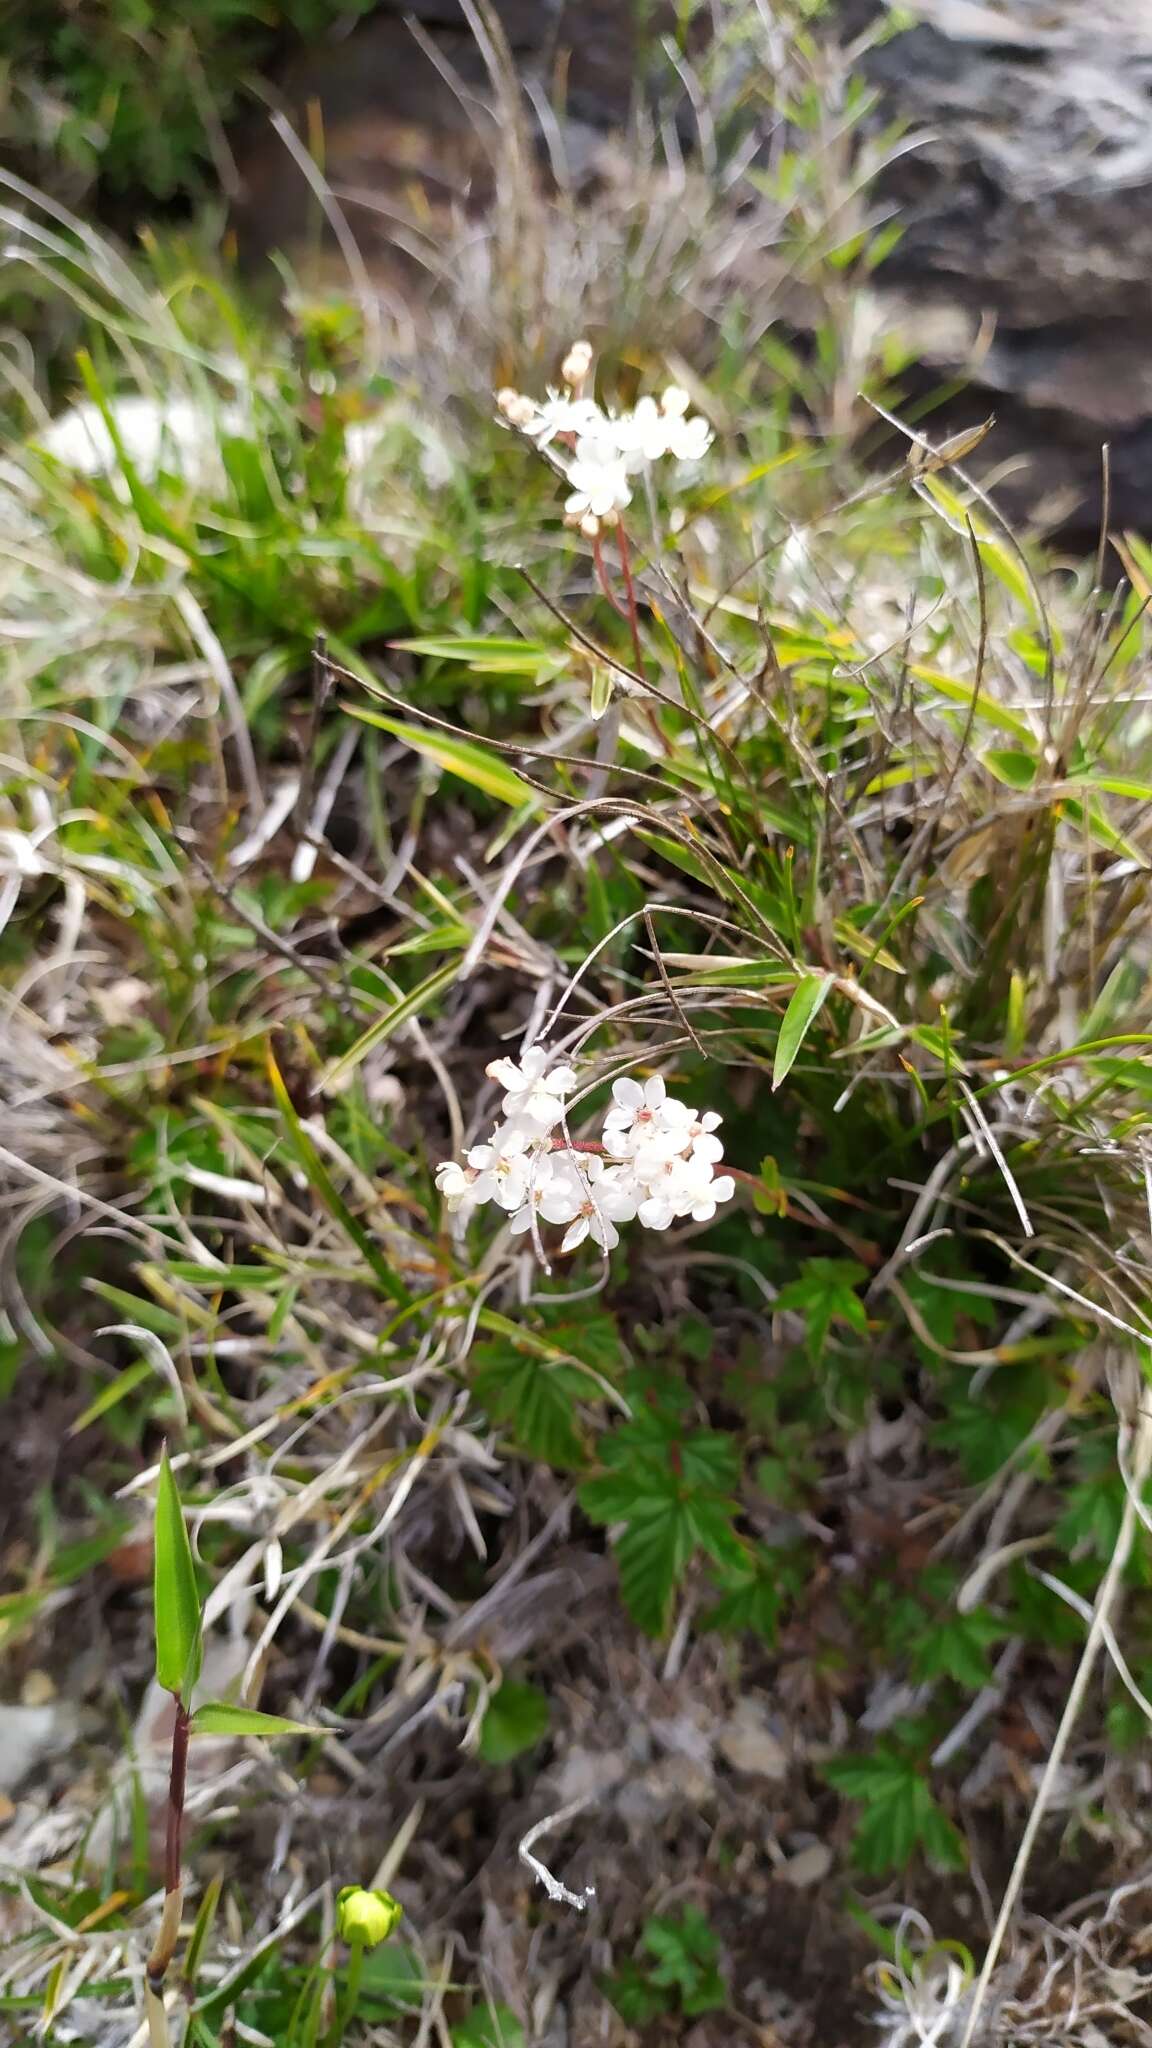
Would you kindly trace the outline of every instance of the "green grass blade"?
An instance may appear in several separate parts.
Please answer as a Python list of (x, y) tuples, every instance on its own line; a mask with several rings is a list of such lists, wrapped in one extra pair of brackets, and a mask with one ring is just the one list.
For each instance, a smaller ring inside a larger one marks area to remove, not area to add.
[(268, 1070), (273, 1094), (284, 1121), (288, 1143), (298, 1163), (323, 1205), (339, 1224), (356, 1247), (384, 1293), (400, 1306), (409, 1306), (411, 1299), (409, 1293), (365, 1228), (354, 1215), (337, 1188), (292, 1103), (273, 1053), (269, 1047)]
[(392, 1008), (376, 1019), (347, 1051), (330, 1063), (321, 1076), (320, 1085), (324, 1092), (333, 1091), (342, 1085), (366, 1056), (383, 1043), (450, 985), (458, 971), (458, 963), (453, 961), (435, 971)]

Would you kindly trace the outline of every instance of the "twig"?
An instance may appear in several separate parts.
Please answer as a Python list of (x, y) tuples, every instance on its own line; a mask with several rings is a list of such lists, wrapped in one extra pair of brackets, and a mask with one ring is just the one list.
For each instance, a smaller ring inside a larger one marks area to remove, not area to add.
[(582, 1912), (596, 1895), (595, 1887), (586, 1887), (582, 1895), (574, 1892), (556, 1878), (532, 1852), (537, 1841), (547, 1833), (564, 1825), (587, 1807), (591, 1802), (587, 1796), (569, 1804), (535, 1824), (523, 1837), (518, 1846), (518, 1857), (543, 1885), (553, 1903), (563, 1902)]

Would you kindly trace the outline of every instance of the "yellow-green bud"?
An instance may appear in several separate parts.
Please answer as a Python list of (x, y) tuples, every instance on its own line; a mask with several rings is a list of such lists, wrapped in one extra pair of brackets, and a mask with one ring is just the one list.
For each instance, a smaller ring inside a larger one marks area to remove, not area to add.
[(370, 1890), (354, 1885), (342, 1888), (337, 1899), (337, 1923), (340, 1936), (347, 1943), (358, 1943), (369, 1949), (387, 1939), (394, 1931), (402, 1917), (403, 1908), (388, 1891)]

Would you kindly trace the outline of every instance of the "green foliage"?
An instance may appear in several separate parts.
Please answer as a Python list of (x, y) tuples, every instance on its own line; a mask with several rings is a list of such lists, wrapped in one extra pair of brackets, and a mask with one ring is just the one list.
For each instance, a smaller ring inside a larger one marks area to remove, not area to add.
[[(627, 528), (638, 615), (628, 621), (618, 538), (566, 530), (555, 471), (475, 403), (488, 350), (528, 381), (524, 350), (568, 314), (530, 302), (537, 266), (521, 265), (480, 308), (437, 291), (435, 328), (402, 360), (348, 302), (295, 288), (269, 319), (183, 246), (130, 263), (29, 202), (42, 256), (15, 267), (56, 321), (86, 320), (81, 398), (111, 436), (107, 463), (76, 467), (13, 372), (7, 461), (0, 986), (7, 1012), (4, 1149), (31, 1165), (8, 1199), (0, 1393), (9, 1414), (28, 1393), (82, 1436), (35, 1497), (0, 1605), (0, 1640), (26, 1645), (71, 1596), (120, 1651), (142, 1571), (116, 1507), (182, 1404), (204, 1586), (252, 1585), (295, 1667), (325, 1645), (317, 1719), (390, 1718), (409, 1683), (491, 1685), (515, 1601), (471, 1634), (468, 1608), (539, 1542), (542, 1573), (576, 1496), (575, 1544), (611, 1548), (633, 1622), (658, 1637), (682, 1614), (733, 1694), (787, 1673), (818, 1741), (880, 1681), (923, 1684), (920, 1720), (826, 1771), (857, 1811), (856, 1864), (876, 1874), (963, 1860), (950, 1803), (971, 1751), (930, 1777), (927, 1762), (1015, 1637), (1045, 1698), (1063, 1697), (1085, 1629), (1054, 1584), (1091, 1603), (1125, 1510), (1095, 1308), (1143, 1327), (1149, 1082), (1145, 590), (1152, 554), (1124, 541), (1133, 587), (1101, 600), (1094, 570), (1015, 547), (939, 451), (876, 466), (876, 417), (856, 392), (891, 401), (904, 364), (890, 333), (869, 346), (852, 298), (891, 238), (874, 232), (857, 87), (838, 73), (829, 127), (808, 32), (800, 65), (778, 84), (749, 38), (733, 133), (758, 103), (821, 143), (742, 162), (814, 317), (805, 347), (761, 332), (738, 292), (697, 293), (686, 245), (650, 303), (629, 262), (635, 219), (597, 195), (625, 298), (604, 316), (600, 394), (615, 406), (684, 354), (719, 434), (705, 464), (635, 493)], [(456, 1230), (433, 1169), (496, 1114), (484, 1065), (560, 1002), (552, 1036), (576, 1051), (575, 1136), (625, 1068), (718, 1111), (738, 1193), (713, 1220), (629, 1232), (605, 1265), (585, 1250), (543, 1272), (492, 1209)], [(355, 1989), (316, 1925), (269, 1937), (266, 1909), (218, 1889), (189, 1952), (188, 2048), (217, 2048), (234, 2009), (263, 2038), (319, 2048)], [(650, 1924), (611, 1992), (627, 2021), (673, 2034), (723, 2002), (716, 1937), (696, 1909)], [(81, 1951), (95, 1888), (54, 1884), (0, 1982), (83, 1988), (129, 2034), (137, 1985)], [(491, 1767), (565, 1742), (568, 1694), (546, 1631), (489, 1701), (479, 1751)], [(187, 1693), (199, 1643), (198, 1578), (166, 1465), (157, 1508), (157, 1670)], [(391, 1941), (363, 1959), (361, 2021), (404, 2031), (429, 1992), (413, 1952)], [(154, 1881), (139, 1798), (124, 1899), (92, 1932), (133, 1954)], [(1003, 1557), (967, 1613), (959, 1598), (1020, 1475), (1028, 1562)], [(141, 10), (160, 176), (182, 178), (155, 13)], [(1137, 1540), (1120, 1625), (1136, 1672), (1148, 1672), (1148, 1545)], [(511, 2013), (479, 2007), (454, 2025), (458, 2048), (523, 2042)], [(154, 398), (169, 430), (154, 464), (132, 450), (127, 408)], [(242, 1736), (296, 1725), (211, 1702), (196, 1726)], [(158, 1339), (180, 1383), (115, 1347), (119, 1324)], [(588, 1686), (609, 1681), (596, 1628), (579, 1648)], [(699, 235), (707, 267), (733, 238), (726, 214)], [(204, 62), (228, 40), (220, 8), (205, 16)], [(448, 1800), (419, 1814), (435, 1859)], [(1008, 1826), (1022, 1800), (1008, 1773), (995, 1791)], [(307, 1741), (283, 1752), (311, 1798)], [(469, 2003), (429, 1954), (436, 1996)], [(70, 1930), (61, 1969), (45, 1952), (58, 1919)], [(631, 1639), (626, 1656), (658, 1672), (661, 1651)], [(1084, 1740), (1104, 1738), (1094, 1694)]]
[(578, 1403), (593, 1391), (586, 1374), (577, 1367), (542, 1356), (526, 1344), (516, 1345), (501, 1341), (486, 1341), (475, 1346), (472, 1353), (473, 1383), (477, 1399), (493, 1419), (506, 1425), (518, 1447), (558, 1468), (577, 1467), (584, 1462), (585, 1452), (578, 1426)]
[(732, 1527), (738, 1505), (731, 1495), (737, 1480), (737, 1452), (731, 1439), (715, 1431), (684, 1433), (678, 1415), (651, 1411), (603, 1438), (598, 1452), (603, 1473), (585, 1482), (580, 1491), (581, 1506), (595, 1521), (624, 1524), (614, 1548), (623, 1598), (637, 1624), (652, 1634), (662, 1634), (668, 1623), (673, 1595), (694, 1558), (701, 1553), (742, 1584), (748, 1569), (747, 1552)]
[(477, 2007), (466, 2019), (451, 2028), (452, 2048), (527, 2048), (527, 2037), (523, 2027), (505, 2004)]
[(640, 2026), (663, 2014), (692, 2018), (727, 2007), (727, 1994), (719, 1964), (720, 1942), (704, 1914), (695, 1905), (686, 1905), (677, 1916), (653, 1917), (646, 1923), (640, 1940), (644, 1956), (626, 1962), (604, 1985), (606, 1994), (629, 2025)]
[(904, 1868), (917, 1850), (922, 1850), (932, 1863), (944, 1870), (963, 1868), (966, 1858), (962, 1837), (938, 1804), (914, 1759), (905, 1752), (881, 1744), (869, 1759), (846, 1758), (830, 1761), (823, 1773), (838, 1791), (861, 1806), (852, 1844), (853, 1861), (862, 1872), (877, 1875)]
[(206, 1734), (269, 1737), (279, 1735), (304, 1735), (318, 1733), (316, 1729), (287, 1718), (224, 1702), (204, 1702), (198, 1706), (192, 1716), (191, 1729), (192, 1734)]
[(550, 1726), (551, 1711), (547, 1695), (534, 1685), (505, 1678), (490, 1701), (481, 1724), (479, 1754), (485, 1762), (495, 1765), (506, 1763), (534, 1748), (546, 1737)]
[(867, 1276), (866, 1269), (854, 1261), (819, 1257), (806, 1260), (798, 1277), (779, 1290), (776, 1302), (777, 1309), (793, 1309), (803, 1313), (806, 1321), (805, 1344), (813, 1363), (821, 1362), (833, 1325), (841, 1323), (863, 1336), (867, 1334), (868, 1325), (865, 1307), (855, 1290)]
[(110, 192), (163, 200), (198, 191), (213, 174), (217, 147), (214, 130), (236, 111), (254, 70), (286, 42), (314, 41), (341, 18), (363, 9), (368, 0), (282, 0), (255, 8), (230, 0), (194, 0), (177, 14), (156, 0), (83, 0), (75, 7), (62, 0), (46, 0), (24, 26), (14, 18), (4, 54), (9, 68), (0, 107), (0, 136), (27, 148), (39, 129), (54, 130), (59, 169), (69, 180), (98, 181)]

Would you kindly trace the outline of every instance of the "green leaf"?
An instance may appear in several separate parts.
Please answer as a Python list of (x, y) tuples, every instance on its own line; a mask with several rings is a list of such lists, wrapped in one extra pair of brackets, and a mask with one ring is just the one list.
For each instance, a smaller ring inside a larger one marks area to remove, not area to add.
[(1022, 790), (1032, 787), (1038, 775), (1038, 764), (1035, 756), (1022, 750), (1004, 749), (993, 749), (983, 754), (982, 763), (1000, 782), (1012, 788)]
[(524, 674), (544, 682), (561, 673), (570, 665), (570, 657), (563, 651), (547, 645), (509, 637), (447, 635), (400, 640), (390, 643), (395, 650), (414, 653), (433, 659), (462, 661), (474, 672), (508, 675)]
[(325, 1092), (333, 1092), (343, 1084), (365, 1058), (428, 1005), (453, 982), (459, 970), (458, 962), (454, 961), (440, 967), (371, 1024), (347, 1051), (329, 1063), (320, 1077), (320, 1089)]
[(665, 1633), (673, 1593), (694, 1552), (695, 1533), (687, 1510), (682, 1501), (650, 1499), (634, 1503), (629, 1520), (615, 1548), (623, 1599), (636, 1624), (654, 1637)]
[(472, 1356), (475, 1367), (474, 1391), (491, 1418), (505, 1424), (520, 1448), (555, 1467), (570, 1468), (584, 1464), (586, 1453), (576, 1426), (577, 1403), (596, 1391), (587, 1374), (569, 1364), (555, 1363), (499, 1342), (475, 1345)]
[(917, 1848), (922, 1848), (932, 1862), (945, 1869), (963, 1869), (967, 1857), (962, 1839), (935, 1800), (927, 1784), (909, 1757), (884, 1748), (869, 1759), (841, 1759), (825, 1765), (824, 1774), (835, 1788), (864, 1807), (853, 1842), (853, 1860), (862, 1871), (876, 1875), (904, 1868)]
[[(974, 718), (975, 725), (989, 725), (1012, 734), (1027, 743), (1033, 736), (1026, 718), (1000, 704), (984, 686), (978, 696)], [(911, 663), (909, 672), (918, 679), (930, 683), (939, 694), (964, 707), (966, 716), (973, 704), (974, 687), (937, 669)]]
[(451, 2029), (452, 2048), (526, 2048), (526, 2037), (523, 2027), (506, 2005), (498, 2005), (493, 2007), (478, 2009)]
[(550, 1704), (544, 1692), (531, 1684), (505, 1679), (491, 1700), (482, 1722), (478, 1752), (485, 1762), (495, 1765), (507, 1762), (537, 1746), (547, 1734), (550, 1722)]
[(341, 708), (361, 721), (391, 734), (443, 769), (498, 801), (514, 806), (527, 805), (534, 810), (541, 807), (544, 800), (541, 792), (535, 789), (499, 756), (472, 742), (464, 742), (449, 735), (410, 725), (365, 708), (346, 704)]
[(631, 1959), (626, 1959), (612, 1975), (603, 1981), (603, 1992), (630, 2027), (642, 2027), (659, 2015), (668, 2012), (673, 2002), (664, 1991), (655, 1985), (646, 1971)]
[(809, 973), (800, 980), (791, 996), (782, 1020), (773, 1065), (772, 1089), (779, 1088), (795, 1062), (807, 1033), (823, 1005), (832, 983), (832, 978), (826, 974)]
[(936, 1677), (950, 1677), (970, 1691), (979, 1691), (991, 1678), (988, 1648), (1008, 1635), (1007, 1626), (986, 1610), (976, 1609), (968, 1613), (951, 1612), (940, 1619), (918, 1642), (912, 1656), (913, 1675), (920, 1681)]
[(147, 1357), (138, 1360), (115, 1376), (88, 1405), (69, 1427), (68, 1436), (75, 1436), (129, 1395), (137, 1387), (153, 1376), (153, 1368)]
[(653, 1986), (676, 1991), (681, 2010), (691, 2017), (726, 2006), (726, 1991), (717, 1966), (720, 1943), (699, 1907), (686, 1906), (679, 1918), (653, 1917), (644, 1928), (643, 1945), (655, 1959), (647, 1973)]
[(833, 1322), (843, 1321), (862, 1335), (867, 1335), (867, 1312), (854, 1287), (867, 1278), (866, 1269), (856, 1261), (815, 1258), (804, 1262), (800, 1276), (780, 1289), (776, 1301), (777, 1309), (800, 1309), (806, 1316), (806, 1347), (809, 1355), (817, 1364), (822, 1357)]
[(754, 1546), (744, 1553), (738, 1570), (722, 1574), (721, 1596), (703, 1617), (703, 1625), (725, 1635), (735, 1635), (747, 1632), (756, 1634), (770, 1647), (776, 1643), (780, 1613), (786, 1599), (794, 1594), (800, 1582), (795, 1555), (763, 1546)]
[(160, 1464), (154, 1518), (154, 1613), (156, 1678), (161, 1687), (187, 1702), (199, 1675), (202, 1657), (201, 1611), (194, 1564), (178, 1492), (165, 1447)]
[(198, 1707), (192, 1717), (191, 1732), (197, 1734), (273, 1737), (279, 1735), (306, 1735), (320, 1733), (318, 1729), (287, 1718), (224, 1702), (207, 1702)]

